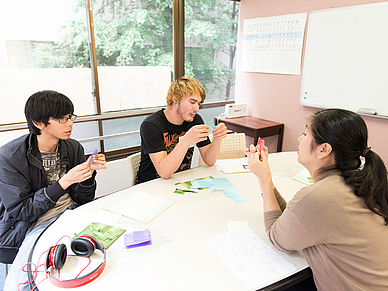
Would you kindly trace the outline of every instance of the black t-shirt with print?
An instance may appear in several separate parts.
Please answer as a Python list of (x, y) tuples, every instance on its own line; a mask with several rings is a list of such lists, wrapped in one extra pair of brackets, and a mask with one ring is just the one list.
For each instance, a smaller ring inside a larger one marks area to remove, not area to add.
[[(140, 183), (154, 179), (159, 177), (153, 164), (149, 156), (150, 153), (156, 153), (162, 151), (167, 151), (167, 155), (173, 150), (178, 142), (180, 137), (184, 135), (190, 128), (196, 125), (204, 124), (203, 120), (197, 113), (192, 122), (188, 122), (184, 121), (181, 125), (174, 125), (168, 121), (164, 113), (164, 108), (147, 117), (140, 126), (141, 144), (141, 160), (137, 178), (138, 183)], [(188, 149), (188, 150), (181, 164), (176, 172), (189, 169), (190, 167), (193, 154), (193, 147)], [(208, 145), (210, 142), (209, 138), (206, 140), (196, 144), (198, 148)]]

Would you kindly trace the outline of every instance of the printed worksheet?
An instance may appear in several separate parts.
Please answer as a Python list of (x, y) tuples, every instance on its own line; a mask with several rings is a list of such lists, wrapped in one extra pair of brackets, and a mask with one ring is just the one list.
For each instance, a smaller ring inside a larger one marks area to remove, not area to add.
[(306, 21), (307, 13), (294, 14), (278, 16), (249, 19), (245, 19), (243, 23), (242, 54), (242, 62), (241, 67), (242, 71), (251, 72), (257, 72), (300, 75), (301, 59), (304, 33)]
[(205, 240), (209, 246), (229, 268), (233, 273), (244, 285), (248, 289), (258, 289), (264, 287), (296, 270), (295, 266), (283, 258), (263, 241), (251, 230), (244, 230), (246, 231), (230, 232), (213, 237)]

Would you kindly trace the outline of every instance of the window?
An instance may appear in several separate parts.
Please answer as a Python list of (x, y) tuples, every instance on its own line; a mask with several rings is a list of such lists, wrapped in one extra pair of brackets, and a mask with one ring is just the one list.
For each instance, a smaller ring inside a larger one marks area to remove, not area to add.
[[(158, 1), (139, 0), (135, 1), (103, 1), (96, 2), (93, 8), (94, 14), (94, 33), (96, 48), (97, 71), (99, 83), (98, 94), (100, 102), (101, 114), (126, 110), (135, 110), (141, 108), (151, 108), (164, 106), (166, 92), (172, 80), (173, 65), (172, 12), (173, 4), (172, 0)], [(106, 135), (119, 134), (123, 132), (129, 132), (138, 131), (141, 123), (146, 116), (139, 116), (107, 120), (101, 122), (101, 134)], [(105, 140), (102, 146), (105, 152), (119, 150), (140, 145), (140, 135), (134, 135), (122, 136)]]
[(212, 102), (228, 100), (234, 100), (235, 65), (235, 61), (237, 41), (237, 31), (239, 4), (233, 1), (217, 0), (210, 1), (204, 0), (186, 0), (185, 11), (185, 69), (186, 75), (199, 79), (206, 89), (207, 93), (207, 97), (206, 102)]
[[(97, 149), (108, 154), (120, 155), (140, 149), (139, 126), (146, 116), (164, 106), (168, 87), (173, 79), (177, 61), (174, 57), (174, 50), (185, 51), (185, 58), (177, 63), (184, 64), (185, 75), (196, 78), (201, 81), (207, 91), (206, 103), (200, 112), (206, 123), (211, 125), (213, 117), (222, 112), (226, 101), (234, 100), (234, 78), (237, 29), (238, 3), (227, 0), (170, 0), (160, 1), (138, 0), (99, 0), (93, 1), (67, 0), (52, 1), (48, 0), (33, 1), (21, 0), (16, 2), (10, 1), (3, 4), (0, 10), (0, 24), (7, 29), (0, 32), (0, 145), (28, 131), (24, 116), (24, 104), (29, 96), (39, 90), (50, 89), (64, 93), (73, 101), (78, 118), (74, 126), (73, 137), (81, 141), (87, 154)], [(181, 47), (174, 45), (173, 34), (174, 19), (181, 11), (174, 10), (176, 1), (185, 6), (185, 14), (178, 16), (185, 20), (185, 40)]]
[(58, 91), (70, 97), (74, 104), (78, 115), (86, 115), (95, 114), (95, 111), (91, 86), (91, 72), (89, 64), (88, 34), (84, 11), (74, 11), (77, 0), (65, 1), (34, 1), (22, 0), (20, 1), (8, 1), (2, 4), (0, 21), (3, 28), (0, 37), (0, 97), (2, 105), (0, 111), (0, 124), (24, 122), (24, 105), (29, 96), (39, 90), (49, 89)]
[(135, 1), (97, 1), (93, 9), (94, 13), (94, 30), (99, 81), (100, 85), (99, 89), (101, 104), (101, 111), (106, 112), (160, 106), (165, 105), (165, 95), (172, 80), (173, 62), (172, 17), (172, 0), (158, 1), (139, 0)]

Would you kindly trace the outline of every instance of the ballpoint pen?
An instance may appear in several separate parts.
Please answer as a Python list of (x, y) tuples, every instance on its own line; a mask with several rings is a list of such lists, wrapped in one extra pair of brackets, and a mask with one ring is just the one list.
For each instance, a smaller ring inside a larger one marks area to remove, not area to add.
[(261, 152), (264, 148), (264, 142), (261, 138), (260, 136), (258, 140), (257, 146), (256, 146), (259, 154), (259, 158), (262, 162)]
[(98, 150), (96, 150), (90, 155), (92, 156), (90, 156), (88, 161), (91, 162), (92, 162), (93, 156), (98, 153)]

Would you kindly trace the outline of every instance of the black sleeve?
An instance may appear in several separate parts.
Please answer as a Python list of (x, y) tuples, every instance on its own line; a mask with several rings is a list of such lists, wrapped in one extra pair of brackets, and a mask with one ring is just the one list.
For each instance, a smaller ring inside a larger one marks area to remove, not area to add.
[(155, 124), (148, 122), (143, 122), (141, 125), (140, 130), (142, 149), (143, 149), (145, 154), (156, 153), (162, 151), (166, 151), (166, 149), (163, 140), (163, 135), (161, 131), (159, 130)]
[[(95, 170), (92, 175), (92, 177), (82, 182), (72, 184), (67, 190), (71, 197), (76, 203), (80, 204), (84, 204), (93, 200), (95, 196), (96, 184), (95, 178), (97, 171)], [(76, 143), (75, 149), (74, 156), (75, 162), (73, 167), (86, 161), (85, 158), (83, 146), (77, 141), (72, 141)]]

